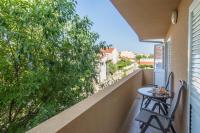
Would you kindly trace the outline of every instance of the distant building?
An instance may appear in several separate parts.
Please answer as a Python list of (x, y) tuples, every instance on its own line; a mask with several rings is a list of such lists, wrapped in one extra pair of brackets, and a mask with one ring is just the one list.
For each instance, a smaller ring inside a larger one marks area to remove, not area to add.
[(152, 58), (144, 58), (140, 59), (140, 60), (139, 64), (142, 65), (154, 65), (154, 59)]
[(112, 63), (116, 64), (118, 62), (119, 58), (119, 54), (116, 48), (108, 48), (104, 49), (101, 49), (100, 52), (99, 64), (97, 68), (98, 74), (97, 79), (98, 77), (98, 82), (102, 82), (106, 80), (107, 78), (107, 64), (106, 66), (107, 61), (112, 61)]
[(98, 68), (97, 71), (98, 69), (98, 74), (97, 79), (98, 77), (98, 82), (102, 82), (107, 79), (107, 68), (106, 63), (108, 59), (107, 60), (107, 56), (101, 56), (100, 59), (99, 66), (98, 64)]
[(121, 51), (120, 54), (120, 58), (134, 59), (136, 55), (132, 52), (130, 51)]
[(111, 60), (112, 62), (112, 63), (116, 64), (118, 62), (119, 58), (119, 53), (116, 48), (104, 48), (106, 49), (101, 49), (101, 52), (103, 56), (107, 56), (107, 60)]

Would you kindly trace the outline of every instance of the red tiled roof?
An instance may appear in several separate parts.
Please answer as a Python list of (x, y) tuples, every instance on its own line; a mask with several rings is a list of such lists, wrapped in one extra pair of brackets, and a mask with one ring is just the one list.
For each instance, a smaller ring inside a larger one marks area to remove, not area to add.
[(143, 65), (154, 65), (154, 62), (141, 62), (138, 64)]
[(103, 53), (112, 53), (115, 48), (106, 48), (104, 49), (99, 50)]

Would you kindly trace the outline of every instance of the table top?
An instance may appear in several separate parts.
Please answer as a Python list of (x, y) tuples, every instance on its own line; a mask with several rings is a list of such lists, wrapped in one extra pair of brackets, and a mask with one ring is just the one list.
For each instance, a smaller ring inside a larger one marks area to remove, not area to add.
[(167, 94), (165, 94), (159, 93), (159, 89), (154, 87), (141, 87), (143, 88), (139, 88), (137, 91), (138, 93), (142, 95), (147, 97), (158, 98), (172, 98), (173, 97), (173, 93), (171, 92), (170, 92)]

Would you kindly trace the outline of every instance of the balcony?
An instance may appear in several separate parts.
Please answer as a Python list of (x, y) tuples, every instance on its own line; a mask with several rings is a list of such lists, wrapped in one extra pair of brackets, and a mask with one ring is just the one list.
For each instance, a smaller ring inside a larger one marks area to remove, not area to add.
[[(88, 98), (66, 110), (28, 131), (30, 133), (56, 132), (63, 133), (61, 132), (74, 133), (139, 133), (138, 123), (134, 121), (134, 117), (138, 110), (138, 106), (141, 98), (137, 94), (137, 89), (142, 86), (153, 82), (153, 70), (137, 70), (113, 85), (108, 87), (104, 90)], [(168, 69), (174, 73), (174, 83), (173, 88), (176, 87), (179, 80), (184, 80), (196, 78), (190, 76), (192, 71), (190, 67), (192, 63), (187, 59), (192, 59), (191, 55), (189, 55), (191, 47), (188, 47), (188, 34), (193, 35), (187, 31), (192, 30), (188, 27), (189, 21), (189, 8), (191, 4), (194, 6), (196, 3), (191, 0), (177, 0), (164, 3), (156, 0), (152, 1), (138, 0), (125, 0), (127, 1), (112, 0), (113, 4), (119, 11), (130, 25), (138, 34), (141, 41), (149, 41), (161, 38), (163, 38), (168, 50), (170, 56), (165, 56), (165, 62), (169, 57), (168, 64)], [(177, 132), (184, 133), (188, 133), (191, 129), (198, 132), (199, 128), (198, 124), (199, 120), (198, 114), (198, 106), (195, 106), (197, 111), (190, 112), (190, 104), (198, 105), (199, 101), (195, 96), (191, 96), (192, 92), (197, 93), (191, 89), (189, 81), (188, 89), (184, 90), (182, 97), (177, 110), (174, 124)], [(177, 24), (170, 24), (171, 13), (176, 9), (178, 10), (178, 19)], [(198, 75), (200, 70), (199, 65), (194, 65), (196, 71), (199, 71), (192, 75)], [(197, 99), (196, 102), (190, 102), (191, 98)], [(193, 122), (191, 117), (191, 116), (195, 116)], [(199, 55), (194, 56), (199, 58)], [(156, 132), (151, 130), (154, 133)]]
[[(111, 0), (113, 4), (128, 23), (137, 33), (140, 41), (161, 43), (160, 39), (164, 42), (163, 46), (167, 49), (163, 53), (168, 53), (162, 57), (165, 62), (163, 66), (168, 67), (163, 71), (172, 71), (174, 74), (174, 83), (173, 88), (175, 88), (179, 80), (183, 80), (188, 81), (188, 87), (183, 94), (176, 113), (175, 126), (178, 133), (199, 132), (199, 124), (200, 118), (199, 114), (200, 106), (199, 102), (200, 92), (200, 46), (200, 2), (196, 0), (176, 0), (164, 1), (154, 0), (150, 1), (142, 0)], [(134, 119), (135, 114), (138, 112), (138, 105), (140, 105), (140, 98), (137, 94), (137, 89), (146, 84), (153, 83), (153, 70), (137, 70), (126, 77), (120, 80), (116, 83), (93, 95), (42, 123), (27, 132), (30, 133), (51, 133), (55, 132), (64, 133), (118, 133), (135, 133), (139, 132), (138, 124)], [(171, 18), (177, 22), (171, 24)], [(8, 38), (3, 36), (6, 40)], [(156, 132), (149, 129), (154, 133)]]
[(137, 113), (138, 109), (139, 96), (137, 94), (137, 89), (142, 86), (153, 82), (153, 70), (137, 70), (113, 85), (108, 87), (101, 91), (95, 94), (66, 110), (62, 112), (48, 120), (42, 123), (36, 127), (28, 131), (28, 133), (47, 133), (45, 132), (51, 133), (55, 132), (64, 133), (115, 133), (121, 132), (126, 133), (135, 133), (138, 129), (139, 131), (138, 124), (134, 122), (134, 115)]

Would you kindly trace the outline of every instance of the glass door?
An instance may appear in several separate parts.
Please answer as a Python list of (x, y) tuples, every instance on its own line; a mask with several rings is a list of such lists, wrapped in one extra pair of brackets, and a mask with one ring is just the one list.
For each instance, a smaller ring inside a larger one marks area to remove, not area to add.
[(162, 87), (166, 86), (165, 85), (165, 63), (163, 62), (165, 62), (164, 58), (165, 60), (164, 55), (165, 55), (164, 44), (158, 44), (154, 46), (154, 83), (159, 86)]

